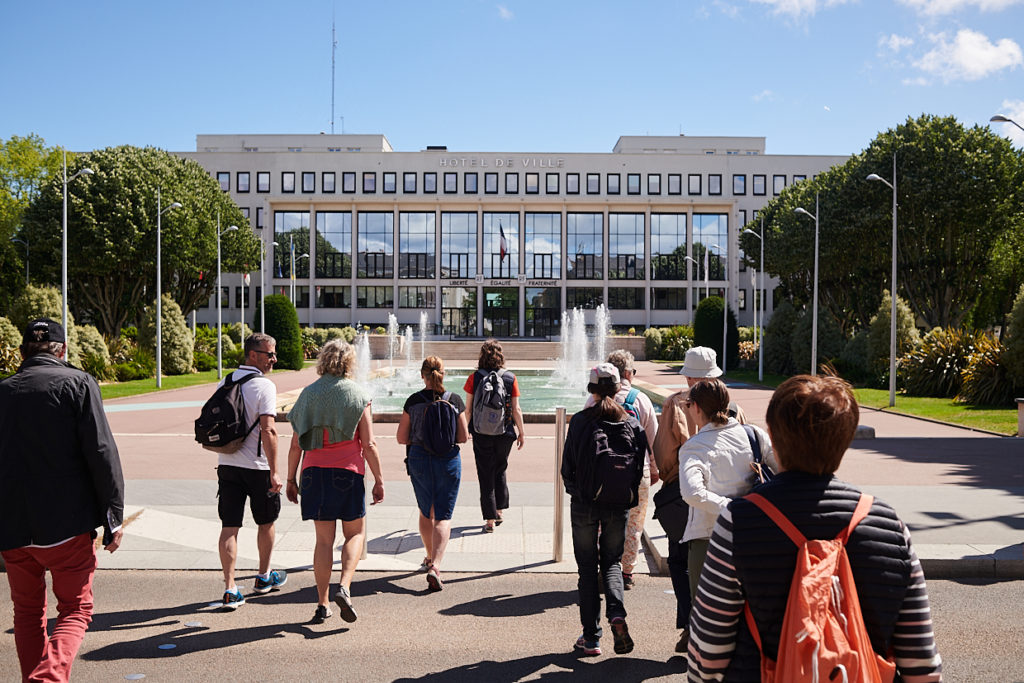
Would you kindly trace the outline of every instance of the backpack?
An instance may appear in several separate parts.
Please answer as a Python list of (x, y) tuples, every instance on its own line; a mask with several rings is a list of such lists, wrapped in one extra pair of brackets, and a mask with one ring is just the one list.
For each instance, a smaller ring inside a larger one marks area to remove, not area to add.
[(414, 440), (432, 455), (438, 457), (443, 457), (448, 455), (456, 443), (457, 426), (459, 411), (449, 400), (451, 392), (446, 390), (441, 396), (435, 396), (434, 400), (424, 405), (419, 423), (419, 431)]
[(590, 434), (581, 448), (577, 460), (577, 491), (586, 501), (618, 508), (632, 508), (638, 503), (638, 489), (643, 473), (644, 446), (639, 441), (631, 421), (610, 422), (594, 420)]
[(503, 435), (506, 431), (506, 423), (509, 415), (508, 404), (509, 395), (504, 379), (505, 372), (491, 371), (484, 376), (475, 388), (472, 415), (473, 429), (475, 433), (487, 435)]
[(640, 416), (639, 411), (635, 404), (636, 399), (639, 393), (639, 390), (635, 388), (631, 388), (628, 393), (622, 405), (625, 410), (639, 422), (640, 420)]
[(203, 406), (199, 417), (195, 421), (195, 439), (205, 449), (220, 453), (228, 454), (237, 452), (249, 434), (259, 423), (259, 417), (250, 425), (246, 423), (244, 399), (241, 385), (261, 375), (250, 373), (235, 380), (233, 371), (225, 379)]
[(753, 453), (753, 458), (750, 466), (754, 473), (756, 478), (754, 482), (755, 486), (766, 483), (774, 478), (775, 474), (769, 466), (763, 459), (760, 443), (757, 437), (756, 433), (751, 425), (746, 424), (742, 425)]
[(759, 634), (749, 606), (745, 607), (745, 621), (761, 653), (761, 678), (766, 682), (833, 681), (837, 683), (891, 683), (895, 676), (895, 662), (875, 654), (865, 627), (855, 583), (845, 546), (854, 528), (869, 512), (874, 497), (862, 494), (848, 526), (832, 540), (807, 540), (773, 504), (759, 494), (747, 494), (746, 499), (758, 506), (798, 547), (797, 561), (784, 616), (776, 662), (764, 655)]

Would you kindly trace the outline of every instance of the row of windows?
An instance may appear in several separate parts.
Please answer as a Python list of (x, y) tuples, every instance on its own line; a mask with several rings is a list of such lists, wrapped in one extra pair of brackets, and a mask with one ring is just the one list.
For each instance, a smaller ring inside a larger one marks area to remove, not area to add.
[[(505, 172), (503, 194), (540, 194), (561, 195), (561, 173), (548, 173), (542, 174), (534, 172), (523, 173), (524, 181), (520, 187), (520, 172)], [(692, 196), (719, 196), (723, 194), (723, 174), (706, 174), (695, 174), (687, 174), (686, 179), (686, 194)], [(601, 173), (565, 173), (565, 195), (583, 194), (602, 195)], [(439, 192), (438, 172), (415, 173), (404, 172), (401, 186), (403, 194), (435, 194)], [(362, 172), (362, 194), (391, 193), (398, 193), (398, 172), (381, 172), (378, 186), (378, 172)], [(667, 174), (664, 189), (661, 174), (646, 174), (646, 195), (677, 195), (683, 195), (683, 174)], [(446, 194), (460, 193), (459, 173), (443, 172), (441, 180), (441, 191)], [(464, 194), (478, 194), (480, 190), (478, 172), (463, 172), (461, 189)], [(604, 191), (608, 195), (622, 195), (621, 173), (606, 173)], [(338, 192), (336, 172), (321, 172), (320, 193), (331, 194)], [(625, 194), (642, 195), (642, 174), (629, 172), (626, 176)], [(767, 194), (767, 174), (752, 174), (750, 193), (759, 197)], [(499, 194), (499, 172), (485, 172), (483, 180), (483, 193)], [(295, 171), (281, 172), (280, 193), (295, 193), (297, 189)], [(316, 172), (301, 172), (299, 187), (302, 193), (316, 193)], [(748, 193), (747, 174), (732, 174), (732, 195), (744, 196)], [(342, 172), (340, 192), (357, 193), (357, 172)], [(236, 193), (250, 193), (250, 172), (236, 172)], [(270, 172), (257, 172), (256, 193), (271, 192)], [(772, 193), (778, 196), (787, 185), (786, 174), (774, 174), (772, 178)], [(226, 192), (231, 190), (231, 172), (218, 172), (216, 176), (222, 190)], [(806, 175), (792, 175), (792, 183), (806, 179)]]

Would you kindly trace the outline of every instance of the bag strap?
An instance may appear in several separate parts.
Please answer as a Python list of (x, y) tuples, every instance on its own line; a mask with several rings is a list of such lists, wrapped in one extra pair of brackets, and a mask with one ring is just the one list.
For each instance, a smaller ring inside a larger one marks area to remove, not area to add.
[(798, 548), (804, 545), (808, 540), (777, 507), (761, 495), (757, 493), (750, 493), (743, 498), (753, 503), (767, 515), (790, 539)]
[(874, 496), (864, 493), (862, 493), (854, 512), (848, 525), (840, 534), (836, 536), (836, 540), (841, 540), (845, 546), (855, 527), (866, 517), (869, 512), (874, 500)]
[(762, 453), (760, 443), (755, 431), (751, 425), (746, 424), (742, 425), (753, 453), (753, 462), (757, 464), (762, 464)]
[(635, 388), (631, 388), (626, 397), (622, 405), (628, 410), (632, 410), (634, 404), (639, 392), (639, 390)]

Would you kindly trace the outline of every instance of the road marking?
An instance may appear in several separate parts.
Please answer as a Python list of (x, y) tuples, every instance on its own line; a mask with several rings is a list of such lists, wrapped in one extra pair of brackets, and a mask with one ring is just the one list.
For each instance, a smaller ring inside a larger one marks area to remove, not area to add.
[(204, 399), (199, 401), (180, 401), (158, 402), (152, 402), (132, 404), (123, 404), (105, 405), (103, 410), (107, 413), (130, 412), (151, 410), (172, 409), (202, 407), (206, 402)]

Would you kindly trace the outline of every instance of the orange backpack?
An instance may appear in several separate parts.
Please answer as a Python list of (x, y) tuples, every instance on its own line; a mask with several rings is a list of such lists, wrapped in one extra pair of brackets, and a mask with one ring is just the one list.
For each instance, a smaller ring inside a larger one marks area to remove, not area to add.
[(832, 540), (809, 540), (771, 503), (761, 495), (751, 493), (745, 498), (757, 506), (798, 546), (797, 562), (789, 592), (776, 661), (765, 656), (758, 631), (748, 604), (745, 608), (746, 622), (761, 653), (761, 681), (768, 683), (775, 681), (794, 683), (809, 681), (825, 683), (891, 683), (895, 676), (895, 663), (878, 655), (873, 650), (864, 623), (854, 579), (845, 546), (854, 528), (867, 515), (873, 501), (873, 496), (862, 494), (849, 525)]

